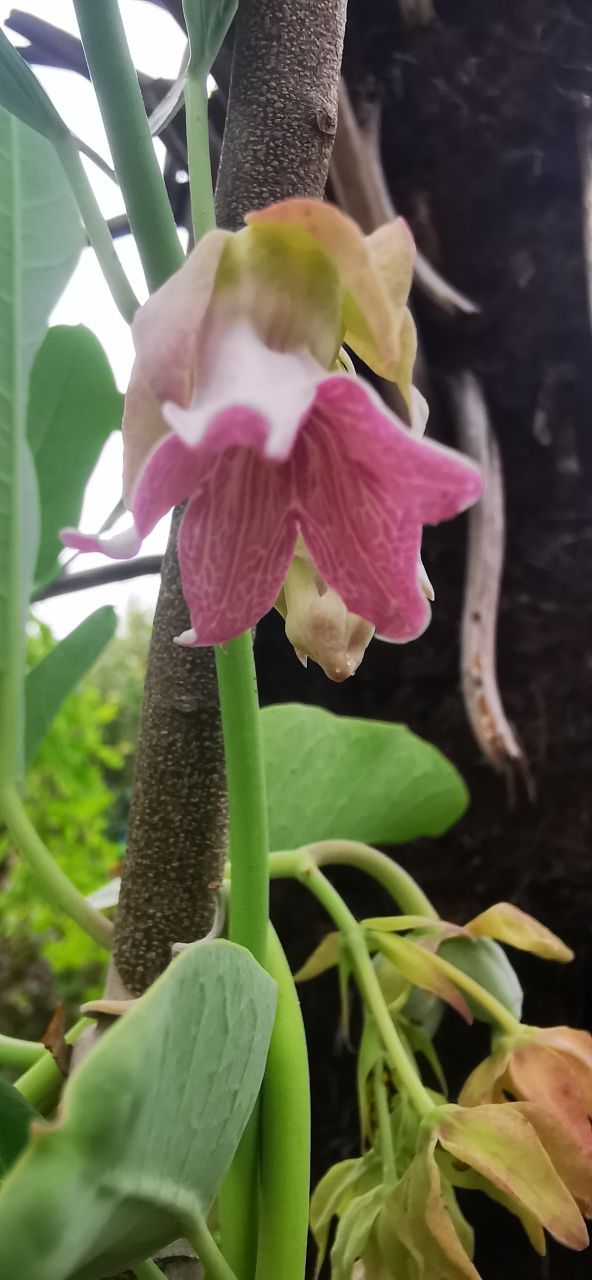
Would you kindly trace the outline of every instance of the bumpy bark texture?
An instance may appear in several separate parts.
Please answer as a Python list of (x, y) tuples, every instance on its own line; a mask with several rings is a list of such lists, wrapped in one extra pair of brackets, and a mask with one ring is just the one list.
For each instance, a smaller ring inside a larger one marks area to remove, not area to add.
[(184, 650), (173, 644), (173, 637), (189, 626), (188, 613), (181, 591), (176, 551), (177, 512), (162, 568), (162, 579), (151, 644), (138, 746), (134, 795), (115, 936), (114, 959), (121, 978), (130, 990), (139, 995), (158, 975), (171, 959), (171, 944), (203, 936), (211, 926), (215, 902), (214, 891), (222, 871), (226, 841), (226, 804), (224, 763), (214, 658), (211, 649)]
[[(122, 981), (136, 994), (145, 989), (169, 962), (171, 943), (201, 937), (211, 926), (214, 885), (221, 871), (226, 833), (223, 753), (213, 656), (210, 650), (180, 651), (171, 640), (189, 625), (177, 567), (174, 525), (163, 566), (162, 581), (151, 646), (137, 756), (135, 790), (116, 926), (114, 960)], [(248, 210), (291, 195), (323, 195), (337, 121), (337, 97), (345, 21), (345, 0), (243, 0), (239, 7), (228, 112), (216, 199), (218, 225), (236, 229)]]
[(234, 58), (229, 101), (216, 198), (218, 224), (234, 230), (241, 225), (245, 212), (286, 197), (298, 195), (323, 196), (337, 121), (337, 97), (345, 21), (345, 0), (242, 0), (237, 15)]

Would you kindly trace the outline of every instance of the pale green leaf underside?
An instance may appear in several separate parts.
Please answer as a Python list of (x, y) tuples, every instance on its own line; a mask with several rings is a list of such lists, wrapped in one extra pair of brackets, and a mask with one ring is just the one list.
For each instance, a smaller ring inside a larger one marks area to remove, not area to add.
[(0, 704), (1, 762), (5, 777), (18, 772), (19, 703), (22, 672), (23, 630), (38, 539), (37, 500), (25, 435), (29, 370), (50, 314), (74, 266), (84, 242), (78, 211), (51, 143), (0, 108), (0, 674), (3, 678)]
[(58, 643), (27, 675), (25, 683), (25, 768), (29, 767), (41, 743), (62, 703), (94, 663), (116, 630), (116, 615), (112, 606), (103, 606), (94, 612)]
[(276, 985), (246, 951), (228, 942), (196, 943), (181, 954), (139, 1002), (110, 1029), (70, 1081), (64, 1095), (63, 1118), (57, 1127), (39, 1129), (0, 1193), (0, 1280), (29, 1276), (39, 1280), (94, 1280), (120, 1272), (205, 1217), (229, 1166), (257, 1096), (262, 1079), (276, 1005)]
[(376, 844), (398, 843), (426, 836), (437, 836), (450, 827), (464, 812), (469, 797), (458, 772), (436, 748), (419, 738), (404, 726), (336, 716), (317, 707), (290, 704), (265, 708), (262, 717), (272, 849), (283, 849), (327, 838), (353, 839)]

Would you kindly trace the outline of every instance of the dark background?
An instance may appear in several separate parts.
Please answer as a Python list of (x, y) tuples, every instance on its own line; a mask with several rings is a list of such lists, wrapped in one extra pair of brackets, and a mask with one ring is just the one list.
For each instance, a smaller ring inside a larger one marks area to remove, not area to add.
[[(592, 93), (592, 9), (587, 0), (555, 3), (550, 0), (435, 0), (436, 21), (416, 28), (402, 20), (395, 0), (351, 0), (345, 59), (346, 80), (358, 106), (378, 96), (384, 109), (384, 162), (393, 198), (429, 259), (482, 307), (480, 316), (449, 320), (418, 295), (413, 302), (429, 366), (432, 431), (452, 443), (446, 403), (446, 378), (454, 369), (469, 368), (481, 378), (504, 460), (508, 523), (507, 551), (499, 625), (499, 678), (507, 713), (526, 751), (536, 788), (532, 802), (518, 781), (514, 796), (481, 756), (466, 721), (459, 685), (459, 638), (466, 528), (462, 519), (425, 533), (425, 562), (437, 593), (432, 625), (423, 637), (407, 648), (373, 643), (356, 677), (342, 686), (330, 685), (317, 667), (304, 672), (283, 640), (281, 622), (275, 615), (263, 622), (258, 641), (259, 678), (264, 701), (295, 699), (323, 704), (335, 711), (404, 722), (443, 750), (459, 768), (471, 791), (467, 816), (445, 837), (396, 850), (446, 918), (461, 921), (497, 899), (510, 899), (541, 918), (574, 948), (577, 960), (567, 967), (520, 959), (516, 965), (526, 988), (525, 1018), (532, 1023), (592, 1026), (591, 956), (592, 584), (592, 357), (582, 233), (582, 187), (578, 124), (584, 95)], [(301, 988), (312, 1058), (316, 1177), (336, 1158), (357, 1153), (352, 1058), (339, 1036), (335, 978), (330, 976)], [(511, 1217), (473, 1195), (464, 1206), (477, 1229), (477, 1265), (486, 1280), (572, 1280), (589, 1275), (590, 1258), (551, 1246), (547, 1259), (537, 1258)], [(294, 962), (302, 960), (326, 929), (321, 911), (303, 895), (294, 906), (294, 889), (274, 886), (277, 921)], [(440, 1035), (444, 1062), (453, 1087), (485, 1051), (485, 1041), (448, 1013)], [(354, 872), (342, 874), (340, 885), (360, 912), (384, 905)], [(544, 444), (534, 425), (544, 417)]]

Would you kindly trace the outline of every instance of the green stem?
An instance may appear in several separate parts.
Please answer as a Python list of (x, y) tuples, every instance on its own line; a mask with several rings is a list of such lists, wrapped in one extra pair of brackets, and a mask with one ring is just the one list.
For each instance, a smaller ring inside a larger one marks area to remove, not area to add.
[(437, 957), (439, 969), (459, 988), (485, 1009), (505, 1032), (513, 1034), (523, 1030), (523, 1024), (498, 999), (479, 983), (447, 960), (438, 953)]
[(264, 763), (251, 633), (247, 631), (222, 648), (215, 649), (226, 764), (229, 811), (229, 837), (231, 873), (229, 937), (247, 948), (262, 965), (266, 965), (269, 903), (268, 849), (269, 843)]
[(347, 840), (325, 840), (301, 847), (293, 851), (273, 853), (270, 857), (270, 878), (280, 878), (297, 874), (291, 868), (295, 864), (294, 860), (304, 854), (319, 867), (329, 865), (346, 865), (353, 866), (368, 874), (384, 887), (406, 914), (421, 915), (438, 918), (434, 907), (412, 877), (404, 869), (385, 854), (360, 842)]
[[(23, 1075), (16, 1082), (15, 1087), (32, 1105), (42, 1112), (51, 1109), (56, 1101), (64, 1081), (63, 1075), (49, 1050), (44, 1050), (43, 1056)], [(82, 1017), (65, 1035), (66, 1042), (71, 1045), (75, 1043), (86, 1028), (93, 1025), (92, 1019)]]
[(376, 1109), (378, 1134), (378, 1142), (380, 1151), (384, 1183), (394, 1183), (396, 1176), (396, 1169), (391, 1126), (387, 1095), (383, 1075), (383, 1065), (381, 1061), (374, 1069), (374, 1093)]
[(209, 148), (207, 83), (206, 77), (193, 72), (190, 66), (185, 87), (185, 104), (191, 203), (193, 228), (196, 243), (207, 232), (215, 226), (215, 214)]
[(118, 257), (109, 228), (101, 212), (75, 143), (69, 136), (54, 143), (79, 208), (85, 229), (115, 303), (124, 319), (130, 324), (139, 304)]
[(0, 1034), (0, 1061), (7, 1065), (25, 1069), (31, 1066), (42, 1058), (47, 1051), (44, 1045), (38, 1042), (23, 1040)]
[[(226, 764), (230, 831), (229, 838), (232, 874), (229, 901), (229, 935), (232, 940), (246, 947), (262, 965), (266, 966), (269, 901), (267, 805), (262, 743), (251, 634), (248, 630), (222, 648), (215, 649)], [(224, 1255), (240, 1274), (240, 1280), (253, 1280), (256, 1262), (259, 1204), (259, 1110), (256, 1106), (219, 1196), (222, 1244)]]
[(434, 1105), (405, 1049), (396, 1029), (383, 996), (375, 969), (367, 949), (363, 929), (332, 884), (311, 860), (306, 861), (303, 857), (298, 878), (321, 902), (341, 933), (350, 956), (352, 967), (362, 999), (374, 1018), (390, 1064), (397, 1077), (399, 1084), (407, 1093), (420, 1115), (425, 1118), (433, 1112)]
[(200, 1218), (186, 1231), (187, 1237), (192, 1245), (203, 1267), (208, 1280), (237, 1280), (237, 1275), (221, 1252), (208, 1229), (205, 1221)]
[(6, 785), (0, 792), (0, 813), (20, 854), (42, 885), (47, 898), (72, 919), (102, 947), (110, 949), (113, 930), (111, 923), (92, 907), (55, 862), (28, 817), (15, 787)]
[(151, 291), (164, 282), (183, 262), (183, 255), (166, 189), (156, 156), (136, 73), (131, 58), (117, 0), (73, 0), (86, 57), (99, 104), (132, 232), (135, 237), (148, 284)]
[(310, 1184), (310, 1095), (307, 1047), (300, 1005), (291, 971), (275, 931), (270, 927), (266, 968), (278, 984), (278, 1006), (269, 1050), (263, 1087), (261, 1111), (262, 1188), (256, 1280), (302, 1280), (305, 1272)]
[(138, 1280), (165, 1280), (165, 1276), (161, 1269), (157, 1266), (155, 1262), (151, 1260), (147, 1260), (139, 1264), (132, 1268), (134, 1274)]

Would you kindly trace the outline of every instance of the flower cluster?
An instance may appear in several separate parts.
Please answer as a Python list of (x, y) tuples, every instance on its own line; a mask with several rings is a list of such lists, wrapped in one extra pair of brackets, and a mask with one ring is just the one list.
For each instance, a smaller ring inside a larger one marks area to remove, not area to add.
[[(248, 215), (246, 228), (234, 234), (217, 229), (203, 238), (182, 267), (139, 311), (132, 325), (136, 356), (124, 412), (124, 492), (135, 521), (131, 529), (111, 540), (64, 530), (65, 545), (120, 556), (131, 555), (170, 507), (186, 503), (178, 538), (181, 579), (192, 627), (177, 639), (184, 645), (223, 643), (255, 624), (279, 599), (294, 646), (302, 658), (312, 656), (337, 680), (354, 671), (374, 630), (395, 643), (419, 636), (429, 622), (429, 588), (419, 560), (422, 525), (451, 518), (478, 498), (482, 483), (476, 467), (455, 452), (421, 438), (427, 413), (411, 382), (416, 343), (414, 325), (407, 307), (415, 248), (406, 226), (399, 218), (366, 238), (339, 210), (318, 201), (295, 198)], [(338, 357), (345, 341), (377, 375), (397, 383), (409, 425), (388, 411), (371, 387), (343, 369)]]
[[(443, 1095), (424, 1089), (424, 1107), (419, 1110), (390, 1061), (374, 1014), (366, 1006), (358, 1059), (358, 1093), (362, 1139), (369, 1147), (361, 1158), (340, 1163), (328, 1172), (314, 1191), (310, 1222), (319, 1249), (319, 1268), (327, 1248), (332, 1218), (339, 1219), (331, 1255), (331, 1280), (481, 1280), (473, 1262), (474, 1235), (460, 1208), (457, 1190), (481, 1191), (517, 1216), (536, 1251), (545, 1254), (545, 1232), (572, 1249), (584, 1249), (589, 1241), (584, 1219), (592, 1214), (592, 1035), (566, 1027), (538, 1028), (523, 1026), (511, 1010), (511, 1001), (491, 970), (483, 986), (477, 979), (482, 948), (503, 943), (561, 963), (573, 959), (571, 951), (548, 928), (513, 905), (501, 901), (461, 927), (430, 916), (396, 916), (367, 919), (360, 924), (391, 1019), (410, 1061), (423, 1054), (443, 1089), (447, 1087), (431, 1037), (437, 1021), (428, 1027), (435, 996), (470, 1021), (473, 1013), (494, 1023), (493, 1053), (470, 1075), (455, 1105)], [(335, 964), (340, 965), (343, 986), (353, 971), (346, 938), (329, 933), (296, 977), (305, 981)], [(447, 959), (461, 943), (462, 969)]]

